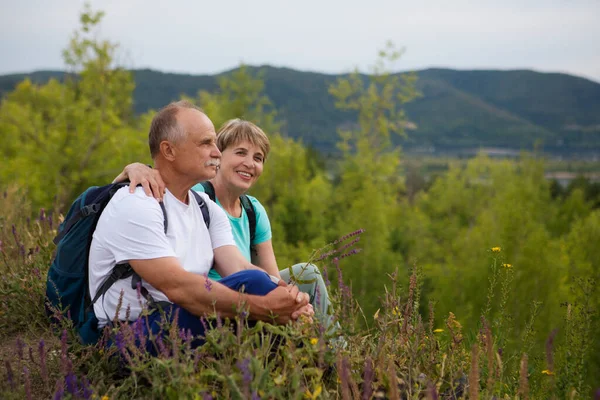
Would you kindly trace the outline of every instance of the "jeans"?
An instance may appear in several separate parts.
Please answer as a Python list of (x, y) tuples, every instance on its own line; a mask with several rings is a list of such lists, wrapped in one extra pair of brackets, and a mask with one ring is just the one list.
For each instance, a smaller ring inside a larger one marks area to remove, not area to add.
[[(194, 338), (191, 343), (193, 347), (201, 346), (204, 342), (203, 337), (208, 326), (205, 319), (203, 322), (200, 317), (192, 314), (176, 304), (169, 304), (161, 307), (160, 312), (156, 311), (147, 316), (142, 317), (141, 326), (141, 331), (139, 334), (149, 338), (151, 333), (156, 342), (158, 338), (169, 333), (162, 331), (162, 324), (166, 321), (173, 323), (177, 314), (177, 327), (179, 331), (189, 332)], [(271, 280), (267, 273), (257, 270), (244, 270), (231, 275), (220, 280), (219, 283), (224, 285), (236, 291), (238, 291), (244, 288), (244, 293), (255, 295), (263, 296), (267, 294), (277, 287)], [(151, 340), (146, 340), (145, 347), (146, 351), (156, 356), (158, 352), (157, 346)], [(132, 324), (140, 324), (137, 321)], [(135, 342), (140, 343), (139, 339)]]

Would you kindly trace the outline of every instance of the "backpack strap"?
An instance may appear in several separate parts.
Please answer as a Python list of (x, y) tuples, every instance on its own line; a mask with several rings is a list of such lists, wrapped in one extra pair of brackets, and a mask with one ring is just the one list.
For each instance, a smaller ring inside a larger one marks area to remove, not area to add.
[(213, 202), (216, 202), (216, 196), (214, 187), (210, 181), (207, 181), (199, 183), (203, 186), (205, 192)]
[(101, 205), (98, 203), (95, 203), (84, 206), (78, 212), (69, 219), (64, 226), (59, 234), (57, 234), (53, 240), (54, 244), (57, 245), (77, 222), (84, 218), (89, 216), (89, 215), (98, 213), (101, 209)]
[(252, 251), (254, 241), (256, 236), (256, 215), (254, 207), (251, 202), (247, 195), (241, 195), (240, 199), (242, 206), (246, 212), (249, 221), (250, 235), (250, 247)]
[[(205, 202), (200, 195), (196, 192), (192, 190), (191, 192), (192, 192), (201, 210), (206, 227), (209, 228), (210, 224), (210, 216), (209, 212), (208, 207)], [(202, 182), (204, 183), (202, 184), (207, 183), (212, 187), (212, 183), (211, 185), (210, 182)], [(213, 197), (214, 195), (214, 189), (213, 191)]]

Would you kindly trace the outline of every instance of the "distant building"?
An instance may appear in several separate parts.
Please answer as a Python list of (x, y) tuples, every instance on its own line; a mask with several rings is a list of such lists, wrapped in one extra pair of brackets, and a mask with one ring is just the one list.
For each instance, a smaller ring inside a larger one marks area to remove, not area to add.
[(563, 187), (568, 186), (573, 180), (579, 176), (582, 176), (587, 179), (592, 183), (596, 183), (600, 182), (600, 173), (576, 173), (570, 172), (559, 171), (555, 172), (549, 172), (545, 173), (545, 178), (551, 180), (555, 180)]

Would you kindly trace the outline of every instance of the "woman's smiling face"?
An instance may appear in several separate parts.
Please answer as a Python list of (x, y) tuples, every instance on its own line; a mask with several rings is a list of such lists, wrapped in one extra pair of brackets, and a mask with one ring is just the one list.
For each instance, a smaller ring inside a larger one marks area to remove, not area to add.
[(220, 179), (222, 179), (227, 183), (246, 191), (255, 183), (262, 173), (265, 159), (263, 152), (259, 146), (255, 145), (248, 141), (241, 141), (223, 150), (220, 167), (218, 174)]

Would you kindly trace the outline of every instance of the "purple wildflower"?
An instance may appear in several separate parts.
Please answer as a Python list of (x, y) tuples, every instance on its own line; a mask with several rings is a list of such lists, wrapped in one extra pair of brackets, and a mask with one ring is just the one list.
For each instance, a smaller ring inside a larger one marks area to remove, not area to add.
[(73, 395), (77, 395), (77, 379), (74, 373), (73, 372), (69, 372), (66, 377), (65, 380), (66, 384), (67, 392)]
[(16, 389), (15, 388), (14, 375), (9, 361), (7, 360), (5, 361), (5, 365), (7, 372), (7, 380), (12, 390)]
[(328, 277), (327, 268), (328, 267), (324, 266), (321, 272), (323, 276), (326, 286), (330, 286), (331, 283)]
[(337, 249), (333, 249), (333, 250), (327, 252), (318, 257), (315, 261), (321, 261), (337, 253), (338, 251)]
[(342, 242), (350, 238), (358, 235), (363, 233), (366, 230), (362, 229), (360, 229), (343, 236), (335, 241), (334, 244), (337, 244)]
[(67, 336), (67, 331), (66, 329), (62, 331), (61, 342), (61, 353), (62, 367), (62, 371), (63, 375), (67, 375), (69, 371), (68, 365), (67, 360), (68, 362), (68, 357)]
[(44, 221), (46, 216), (45, 214), (45, 210), (44, 208), (40, 208), (39, 221)]
[(363, 388), (362, 399), (367, 400), (371, 398), (372, 392), (372, 384), (374, 376), (373, 362), (370, 357), (367, 357), (364, 364), (363, 382)]
[(254, 391), (253, 390), (251, 399), (254, 400), (259, 400), (261, 399), (257, 392), (258, 391)]
[(439, 398), (439, 396), (435, 385), (431, 382), (429, 382), (428, 389), (428, 394), (430, 399), (434, 400), (438, 400)]
[(202, 399), (205, 400), (213, 400), (213, 398), (210, 394), (206, 392), (202, 392)]
[(212, 282), (208, 277), (208, 273), (207, 271), (204, 275), (205, 280), (205, 284), (204, 285), (205, 288), (209, 293), (212, 289)]
[(250, 363), (250, 358), (245, 359), (237, 362), (236, 365), (242, 374), (242, 379), (245, 386), (247, 386), (251, 383), (252, 379), (252, 374), (249, 367)]
[(115, 346), (116, 344), (118, 350), (123, 354), (125, 353), (125, 342), (123, 333), (120, 331), (118, 331), (115, 336)]
[(317, 286), (315, 289), (315, 304), (318, 309), (321, 303), (321, 295), (320, 288)]
[(185, 342), (187, 338), (186, 329), (184, 328), (182, 328), (178, 331), (179, 337), (183, 343), (184, 342)]
[(196, 349), (194, 356), (194, 361), (193, 363), (194, 367), (194, 371), (198, 371), (198, 366), (200, 361), (203, 356), (201, 352), (197, 350)]
[(191, 349), (191, 345), (192, 343), (193, 337), (191, 329), (187, 329), (186, 334), (185, 342), (189, 350), (190, 347)]
[(48, 376), (46, 363), (46, 359), (45, 344), (43, 339), (41, 339), (38, 346), (38, 351), (40, 359), (40, 374), (44, 382), (48, 382)]
[(166, 358), (168, 358), (165, 356), (168, 356), (168, 352), (165, 345), (164, 344), (162, 339), (162, 335), (159, 334), (156, 339), (156, 343), (160, 354)]
[(86, 400), (89, 400), (93, 394), (93, 391), (90, 385), (90, 383), (87, 377), (83, 377), (81, 385), (83, 398)]
[(32, 400), (31, 387), (30, 372), (28, 368), (24, 366), (23, 370), (24, 376), (24, 386), (27, 400)]
[(346, 253), (341, 255), (340, 258), (341, 259), (358, 253), (362, 250), (360, 249), (353, 249)]
[(64, 389), (62, 386), (57, 389), (53, 398), (53, 400), (62, 400), (64, 396)]
[(143, 331), (142, 318), (138, 318), (133, 324), (134, 337), (137, 339), (141, 339), (141, 338), (143, 335)]
[(350, 242), (339, 248), (339, 252), (341, 252), (351, 247), (360, 241), (360, 237), (358, 237), (356, 238)]
[(16, 243), (18, 245), (20, 244), (17, 233), (16, 225), (12, 224), (12, 233)]

